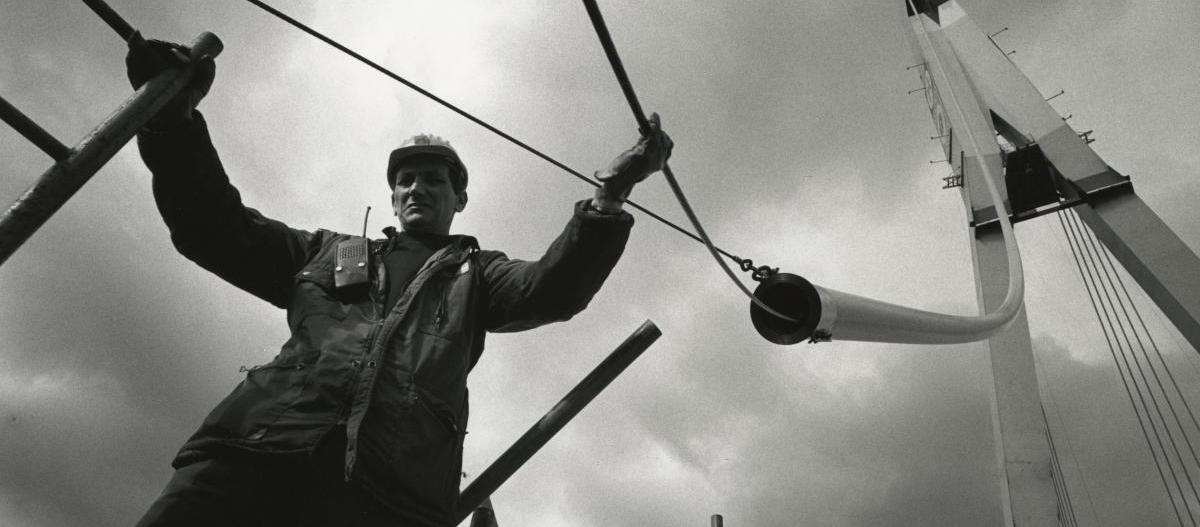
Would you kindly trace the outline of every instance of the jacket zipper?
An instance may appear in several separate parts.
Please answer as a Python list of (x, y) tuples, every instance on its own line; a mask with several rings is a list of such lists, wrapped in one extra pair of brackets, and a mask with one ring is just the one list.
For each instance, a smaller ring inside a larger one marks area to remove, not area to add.
[(434, 322), (435, 328), (440, 329), (443, 321), (445, 317), (445, 298), (446, 294), (443, 294), (439, 301), (438, 307), (436, 311), (435, 318)]
[(410, 394), (410, 399), (415, 399), (422, 408), (449, 431), (454, 434), (459, 434), (459, 428), (452, 416), (437, 412), (431, 408), (425, 398), (417, 395), (414, 389)]
[[(390, 317), (390, 313), (381, 319), (381, 325), (375, 333), (371, 341), (369, 354), (372, 354), (380, 348), (383, 342), (390, 340), (399, 326), (399, 319), (403, 317)], [(445, 258), (440, 258), (438, 262), (428, 263), (418, 271), (417, 278), (423, 277), (421, 275), (431, 275), (441, 269), (451, 264), (446, 261)], [(409, 295), (408, 304), (411, 304), (413, 300), (428, 281), (428, 277), (420, 282), (418, 287)], [(404, 309), (405, 315), (410, 306), (405, 304)], [(406, 290), (402, 295), (408, 293)], [(374, 379), (370, 380), (373, 384)], [(443, 257), (446, 253), (442, 253)], [(396, 310), (394, 307), (392, 311)]]
[[(389, 317), (389, 313), (383, 315), (380, 321), (380, 325), (373, 328), (374, 334), (370, 342), (368, 355), (372, 355), (381, 348), (383, 343), (391, 339), (398, 327), (400, 317)], [(439, 261), (434, 262), (432, 258), (420, 269), (414, 279), (422, 277), (422, 273), (431, 274), (440, 268), (448, 266), (444, 258), (449, 247), (440, 250)], [(364, 406), (369, 406), (370, 396), (376, 378), (372, 373), (369, 383), (373, 386), (367, 389), (367, 397), (362, 403), (364, 407), (361, 412), (365, 413), (368, 409)], [(416, 295), (429, 279), (425, 278), (409, 297), (408, 304), (412, 302)], [(345, 472), (348, 476), (353, 471), (354, 461), (349, 461), (345, 468)], [(358, 403), (356, 398), (351, 400), (349, 416), (354, 414), (354, 406)], [(474, 248), (469, 246), (466, 251), (466, 258), (470, 257)], [(409, 305), (404, 305), (404, 314), (409, 309)], [(457, 425), (449, 427), (453, 430), (457, 430)], [(357, 441), (357, 437), (351, 440)]]
[(394, 240), (389, 237), (387, 243), (377, 248), (372, 254), (375, 258), (374, 265), (376, 273), (376, 278), (375, 282), (370, 290), (371, 293), (370, 298), (372, 306), (374, 310), (374, 318), (381, 321), (386, 315), (385, 311), (386, 295), (385, 289), (387, 274), (383, 256), (390, 250), (393, 244)]
[[(416, 277), (420, 277), (424, 275), (432, 276), (441, 270), (452, 265), (443, 258), (439, 262), (428, 263), (419, 270)], [(375, 340), (372, 344), (372, 350), (381, 342), (385, 342), (391, 338), (397, 328), (398, 323), (394, 323), (389, 325), (385, 324), (385, 330), (377, 334)], [(409, 296), (408, 305), (405, 306), (405, 314), (418, 293), (424, 288), (429, 279), (425, 278), (420, 283), (417, 289), (413, 290)], [(442, 316), (444, 308), (444, 299), (438, 310), (438, 314)], [(408, 294), (407, 289), (402, 295)], [(445, 317), (434, 316), (436, 319)], [(415, 277), (413, 283), (417, 283)], [(409, 289), (413, 288), (410, 284)], [(394, 307), (392, 311), (396, 311)]]
[(272, 370), (293, 369), (300, 371), (306, 368), (310, 361), (304, 361), (290, 364), (269, 364), (257, 365), (248, 367), (244, 365), (240, 367), (238, 371), (243, 373), (252, 374), (264, 371)]

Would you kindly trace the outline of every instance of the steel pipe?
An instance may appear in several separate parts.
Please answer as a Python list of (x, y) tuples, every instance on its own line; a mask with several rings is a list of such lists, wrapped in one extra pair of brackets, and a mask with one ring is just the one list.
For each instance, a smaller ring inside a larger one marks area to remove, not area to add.
[[(811, 341), (844, 340), (924, 344), (950, 344), (985, 340), (1007, 328), (1022, 311), (1024, 304), (1024, 279), (1020, 254), (1004, 197), (1000, 191), (999, 163), (990, 163), (984, 159), (982, 141), (994, 139), (990, 136), (978, 137), (970, 125), (963, 128), (966, 145), (963, 155), (980, 159), (979, 168), (1003, 237), (1008, 275), (1008, 287), (1003, 302), (992, 311), (977, 315), (950, 315), (919, 310), (816, 286), (795, 275), (783, 274), (763, 283), (755, 294), (768, 304), (773, 304), (797, 318), (796, 324), (767, 320), (757, 304), (751, 304), (751, 314), (755, 327), (764, 338), (778, 344), (792, 344), (807, 338)], [(967, 112), (959, 98), (950, 93), (949, 102), (957, 122), (968, 123)], [(937, 53), (930, 53), (929, 71), (947, 80), (947, 73)], [(975, 229), (994, 228), (994, 225), (976, 225)], [(922, 33), (930, 49), (928, 33)], [(909, 2), (909, 13), (917, 12)]]
[(458, 525), (572, 419), (654, 342), (661, 336), (661, 331), (652, 321), (647, 320), (581, 381), (560, 401), (486, 469), (462, 492), (453, 525)]
[(145, 84), (77, 144), (68, 157), (59, 161), (48, 170), (0, 216), (0, 265), (4, 262), (142, 128), (149, 119), (165, 106), (191, 81), (197, 62), (202, 59), (216, 57), (224, 46), (215, 35), (204, 31), (191, 44), (191, 64), (185, 67), (166, 70)]
[(62, 161), (70, 155), (70, 149), (0, 96), (0, 120), (2, 120), (36, 146), (56, 161)]
[(102, 0), (82, 0), (90, 8), (126, 42), (135, 37), (136, 30), (128, 23), (124, 19)]
[(149, 52), (149, 45), (139, 32), (102, 0), (82, 0), (90, 8), (108, 25), (114, 30), (131, 49), (136, 49), (147, 52), (144, 60), (148, 60), (153, 65), (160, 68), (168, 66), (156, 55)]
[(485, 498), (483, 502), (472, 512), (470, 527), (498, 527), (498, 521), (495, 514), (493, 506), (491, 505), (490, 498)]

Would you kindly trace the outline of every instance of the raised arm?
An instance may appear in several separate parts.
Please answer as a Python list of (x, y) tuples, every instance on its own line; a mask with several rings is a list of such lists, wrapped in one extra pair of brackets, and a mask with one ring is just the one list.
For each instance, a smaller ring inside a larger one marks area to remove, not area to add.
[[(200, 69), (194, 81), (138, 135), (138, 143), (142, 158), (153, 175), (153, 191), (157, 206), (170, 231), (173, 244), (183, 255), (236, 286), (280, 307), (285, 307), (289, 301), (293, 277), (319, 246), (316, 234), (291, 228), (243, 205), (238, 191), (231, 185), (209, 136), (204, 117), (194, 109), (211, 85), (215, 68), (210, 62)], [(135, 89), (156, 73), (144, 58), (131, 51), (127, 59), (130, 80)], [(177, 53), (178, 45), (152, 41), (155, 53), (169, 65), (186, 59), (186, 53)]]
[(485, 252), (481, 263), (488, 294), (486, 328), (494, 332), (520, 331), (552, 322), (566, 320), (584, 309), (601, 286), (621, 256), (633, 222), (633, 217), (626, 212), (606, 214), (590, 209), (590, 203), (584, 201), (576, 204), (574, 213), (561, 234), (557, 237), (540, 259), (533, 261), (510, 259), (501, 253)]
[(650, 133), (640, 139), (635, 146), (617, 156), (604, 171), (597, 172), (596, 177), (602, 182), (593, 199), (578, 202), (570, 222), (538, 261), (512, 260), (500, 253), (487, 253), (483, 259), (484, 278), (488, 285), (487, 328), (491, 331), (517, 331), (556, 321), (566, 320), (583, 310), (598, 291), (622, 254), (633, 223), (633, 217), (621, 209), (633, 187), (651, 174), (662, 169), (670, 155), (673, 143), (661, 128), (658, 115), (652, 114)]

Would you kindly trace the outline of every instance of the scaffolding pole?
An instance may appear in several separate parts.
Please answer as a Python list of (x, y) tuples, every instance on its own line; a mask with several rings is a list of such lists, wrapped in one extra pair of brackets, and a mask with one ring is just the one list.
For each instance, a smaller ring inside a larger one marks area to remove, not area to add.
[(70, 157), (70, 149), (7, 101), (0, 96), (0, 120), (2, 120), (36, 146), (56, 161), (62, 161)]
[(191, 44), (191, 63), (184, 67), (168, 69), (146, 83), (73, 148), (68, 149), (9, 104), (0, 104), (0, 113), (6, 122), (57, 161), (0, 216), (0, 266), (55, 213), (159, 111), (171, 101), (192, 79), (196, 65), (201, 58), (218, 56), (222, 49), (222, 42), (214, 35), (204, 31)]
[(453, 525), (458, 525), (470, 514), (572, 419), (654, 342), (661, 336), (661, 331), (652, 321), (647, 320), (581, 381), (561, 400), (473, 481), (461, 494)]

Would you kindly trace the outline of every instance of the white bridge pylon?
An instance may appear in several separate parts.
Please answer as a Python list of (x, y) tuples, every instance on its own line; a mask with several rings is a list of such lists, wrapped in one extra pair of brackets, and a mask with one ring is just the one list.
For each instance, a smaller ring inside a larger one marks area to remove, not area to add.
[[(954, 0), (905, 0), (926, 99), (951, 172), (944, 180), (960, 189), (969, 222), (978, 302), (983, 313), (998, 311), (1011, 297), (1013, 265), (1008, 219), (1016, 222), (1071, 207), (1194, 347), (1200, 348), (1200, 259), (1135, 195), (1131, 181), (1108, 166), (1090, 147), (1086, 134), (1077, 134), (985, 32), (981, 31)], [(1011, 322), (987, 339), (994, 380), (993, 421), (1002, 481), (1000, 485), (1006, 526), (1058, 526), (1060, 505), (1053, 480), (1051, 452), (1046, 433), (1027, 319), (1021, 308)], [(1004, 203), (994, 198), (997, 186)]]

